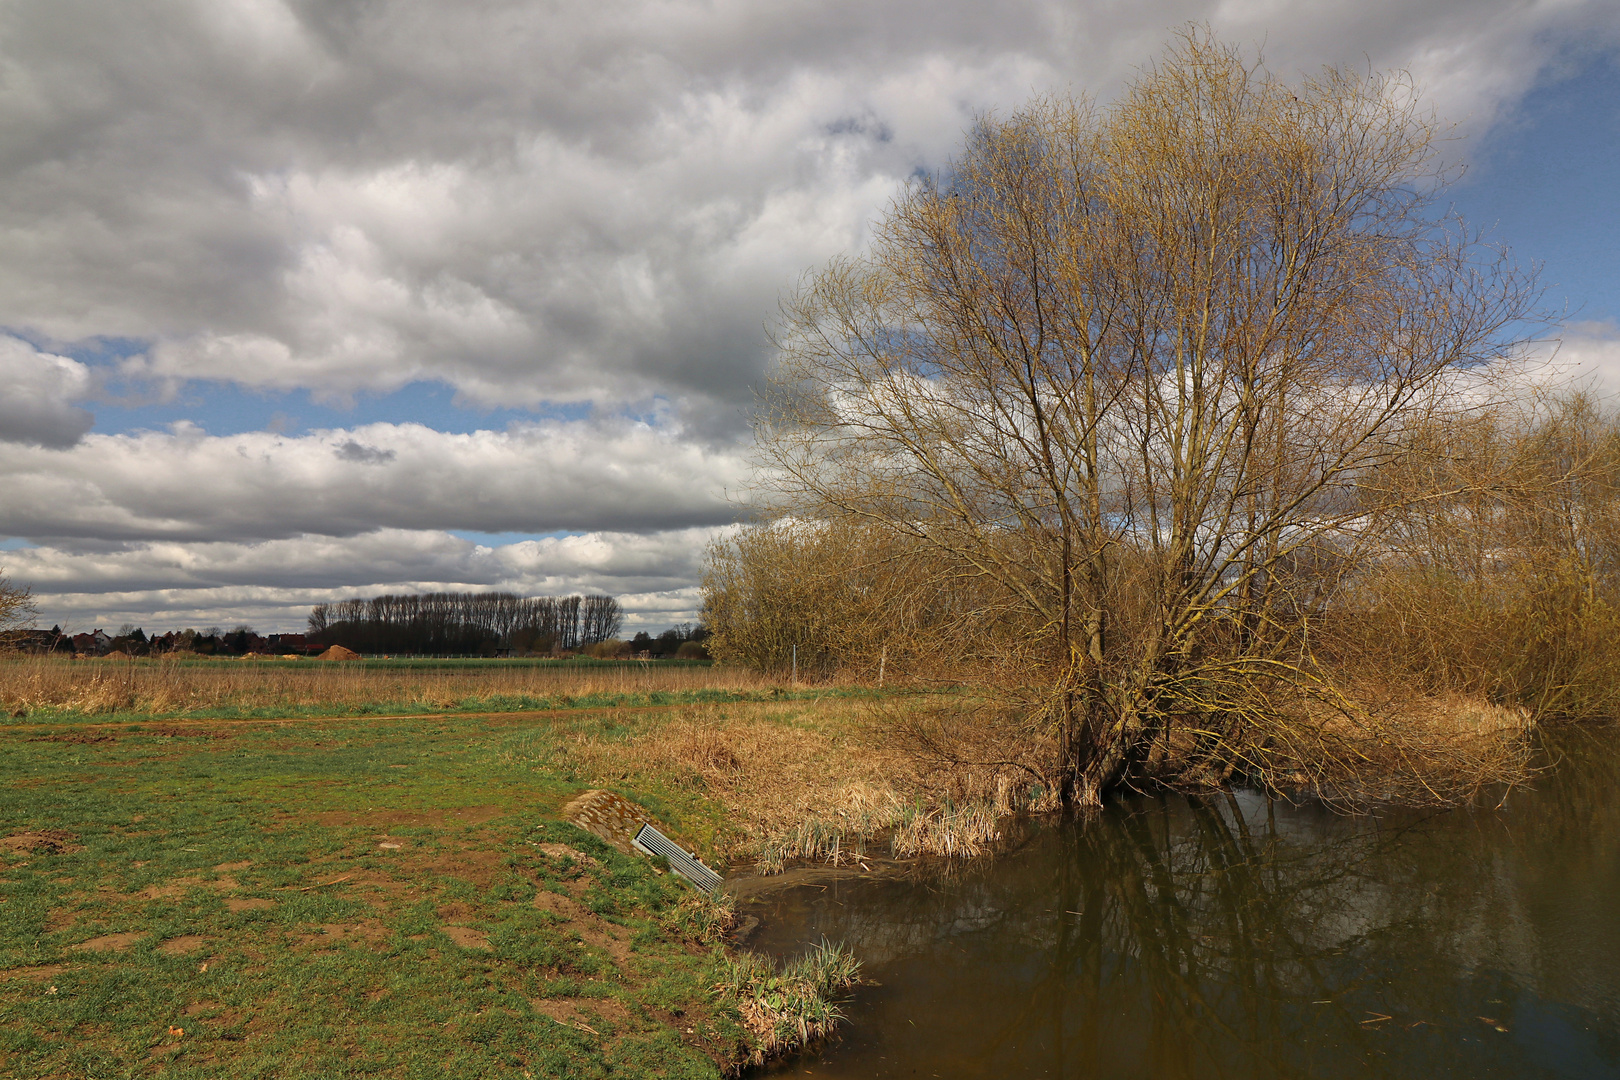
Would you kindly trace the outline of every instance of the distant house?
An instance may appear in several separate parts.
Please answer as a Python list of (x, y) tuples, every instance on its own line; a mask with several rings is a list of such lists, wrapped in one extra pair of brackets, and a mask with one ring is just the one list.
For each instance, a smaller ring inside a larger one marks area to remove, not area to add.
[(50, 630), (26, 629), (9, 631), (0, 635), (0, 651), (13, 650), (34, 653), (44, 653), (60, 647), (64, 641), (62, 631), (57, 627)]
[(82, 655), (104, 655), (111, 649), (113, 638), (102, 630), (98, 628), (92, 632), (73, 635), (72, 639), (74, 651)]
[(311, 648), (304, 634), (298, 633), (289, 633), (285, 634), (272, 634), (267, 637), (264, 651), (276, 654), (306, 654), (310, 652)]

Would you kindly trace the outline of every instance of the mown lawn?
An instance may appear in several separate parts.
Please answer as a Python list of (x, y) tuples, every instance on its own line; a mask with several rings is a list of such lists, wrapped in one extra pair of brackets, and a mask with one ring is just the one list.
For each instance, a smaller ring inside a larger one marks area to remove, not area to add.
[[(582, 726), (612, 730), (618, 712), (310, 720), (13, 724), (0, 728), (0, 1069), (5, 1077), (713, 1076), (739, 1052), (736, 1016), (711, 993), (721, 954), (699, 936), (686, 885), (556, 819), (559, 807), (582, 787), (537, 764), (536, 747)], [(626, 791), (701, 845), (721, 826), (718, 809), (691, 792)]]

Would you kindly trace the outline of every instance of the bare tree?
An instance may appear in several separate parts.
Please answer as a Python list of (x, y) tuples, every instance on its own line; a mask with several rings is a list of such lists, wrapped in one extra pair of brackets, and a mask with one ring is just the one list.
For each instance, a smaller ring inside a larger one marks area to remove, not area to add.
[(0, 573), (0, 632), (29, 628), (39, 613), (28, 588), (14, 585), (7, 577)]
[(974, 651), (1055, 748), (1064, 797), (1085, 805), (1135, 775), (1215, 783), (1240, 770), (1322, 759), (1327, 735), (1360, 714), (1312, 657), (1310, 619), (1364, 548), (1374, 512), (1364, 480), (1403, 458), (1410, 431), (1455, 406), (1456, 374), (1513, 353), (1534, 292), (1503, 255), (1429, 212), (1445, 183), (1434, 153), (1438, 129), (1405, 79), (1332, 70), (1289, 85), (1203, 32), (1190, 31), (1108, 108), (1051, 98), (979, 123), (949, 170), (908, 186), (879, 223), (868, 255), (838, 259), (808, 277), (785, 304), (778, 339), (782, 357), (757, 428), (763, 500), (783, 519), (854, 522), (902, 538), (975, 597), (975, 621), (993, 630)]

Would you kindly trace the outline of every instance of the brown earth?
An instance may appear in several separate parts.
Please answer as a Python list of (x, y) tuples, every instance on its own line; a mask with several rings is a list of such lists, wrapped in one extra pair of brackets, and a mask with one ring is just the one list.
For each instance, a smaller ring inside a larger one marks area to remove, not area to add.
[(82, 851), (82, 846), (77, 843), (78, 835), (64, 830), (46, 829), (21, 832), (0, 838), (0, 849), (14, 852), (49, 855)]
[(602, 1034), (599, 1030), (590, 1026), (587, 1020), (620, 1024), (629, 1019), (629, 1013), (620, 1002), (611, 999), (572, 997), (534, 999), (530, 1004), (538, 1012), (562, 1025), (587, 1031), (593, 1034)]
[(233, 898), (225, 899), (227, 910), (234, 913), (251, 910), (261, 910), (275, 907), (275, 901), (263, 898)]
[(65, 965), (44, 965), (41, 966), (0, 970), (0, 981), (15, 979), (40, 978), (47, 978), (56, 976), (68, 970)]
[(473, 928), (462, 926), (447, 925), (440, 928), (450, 940), (458, 946), (465, 949), (488, 950), (490, 946), (486, 934)]
[(70, 947), (72, 950), (96, 952), (105, 951), (121, 952), (146, 935), (130, 931), (95, 937)]

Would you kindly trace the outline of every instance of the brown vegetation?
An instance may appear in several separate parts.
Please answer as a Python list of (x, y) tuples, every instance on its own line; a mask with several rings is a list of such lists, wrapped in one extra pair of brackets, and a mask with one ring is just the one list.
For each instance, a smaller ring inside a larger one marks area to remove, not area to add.
[[(1437, 130), (1405, 80), (1332, 70), (1290, 85), (1196, 31), (1107, 108), (1051, 99), (979, 123), (945, 176), (908, 186), (878, 225), (871, 253), (817, 270), (783, 306), (782, 357), (757, 430), (764, 521), (713, 551), (707, 591), (716, 656), (779, 671), (793, 646), (816, 667), (973, 686), (976, 696), (898, 726), (925, 759), (1028, 777), (1082, 806), (1123, 785), (1195, 787), (1238, 781), (1353, 800), (1366, 796), (1450, 801), (1523, 774), (1525, 721), (1517, 711), (1467, 736), (1426, 717), (1454, 698), (1542, 707), (1483, 679), (1445, 676), (1441, 648), (1420, 668), (1376, 663), (1372, 641), (1411, 608), (1376, 580), (1392, 573), (1453, 588), (1398, 541), (1430, 509), (1472, 498), (1485, 474), (1444, 479), (1445, 441), (1467, 419), (1492, 415), (1483, 370), (1519, 354), (1534, 284), (1456, 222), (1430, 215), (1446, 179), (1435, 162)], [(1546, 542), (1517, 571), (1543, 581), (1553, 571)], [(1356, 631), (1351, 615), (1379, 611), (1378, 632)]]
[(33, 625), (33, 621), (37, 614), (37, 609), (27, 588), (13, 585), (4, 575), (0, 573), (0, 633)]
[(908, 699), (886, 705), (866, 705), (857, 713), (846, 700), (684, 708), (674, 714), (625, 720), (634, 729), (630, 735), (577, 731), (563, 745), (569, 771), (595, 783), (641, 785), (652, 779), (672, 787), (701, 793), (727, 808), (727, 831), (718, 838), (718, 855), (732, 862), (755, 863), (762, 872), (776, 872), (794, 860), (852, 864), (877, 856), (973, 856), (993, 850), (1000, 835), (998, 821), (1010, 812), (1055, 804), (1034, 802), (1027, 780), (1020, 788), (996, 770), (926, 760), (893, 735), (895, 714), (928, 707), (923, 699)]
[(491, 711), (525, 706), (535, 700), (712, 689), (745, 692), (766, 689), (772, 682), (755, 671), (628, 662), (610, 668), (594, 665), (579, 668), (566, 662), (498, 662), (427, 665), (378, 663), (327, 664), (295, 660), (198, 660), (164, 657), (118, 661), (0, 653), (0, 708), (17, 717), (52, 709), (95, 715), (126, 711), (153, 715), (220, 710), (273, 714), (280, 709), (292, 714), (313, 710), (450, 709), (485, 703)]

